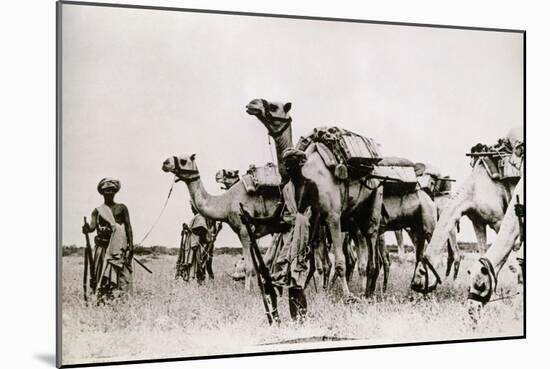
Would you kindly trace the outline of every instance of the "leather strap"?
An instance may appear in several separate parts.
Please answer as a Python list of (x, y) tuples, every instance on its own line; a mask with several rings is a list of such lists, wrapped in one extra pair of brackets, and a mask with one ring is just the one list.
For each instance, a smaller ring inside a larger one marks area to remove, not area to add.
[(269, 134), (274, 138), (279, 137), (282, 133), (288, 129), (292, 121), (291, 117), (286, 118), (276, 117), (273, 116), (269, 108), (269, 103), (265, 99), (261, 99), (263, 106), (264, 111), (265, 119), (270, 123), (277, 121), (284, 123), (284, 124), (279, 130), (273, 130), (268, 124), (267, 127)]
[[(482, 256), (478, 261), (487, 269), (489, 277), (489, 286), (487, 295), (483, 296), (473, 292), (469, 292), (468, 299), (480, 302), (483, 305), (487, 304), (490, 300), (494, 291), (496, 290), (497, 284), (497, 280), (495, 270), (490, 260)], [(494, 279), (494, 284), (493, 282)]]

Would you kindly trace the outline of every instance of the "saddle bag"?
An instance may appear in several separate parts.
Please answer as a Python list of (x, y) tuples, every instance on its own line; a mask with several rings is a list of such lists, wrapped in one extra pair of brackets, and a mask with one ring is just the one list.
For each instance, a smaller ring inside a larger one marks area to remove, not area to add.
[(270, 162), (263, 166), (256, 166), (252, 164), (249, 167), (246, 174), (242, 176), (243, 183), (246, 189), (246, 191), (250, 193), (266, 191), (267, 190), (278, 189), (281, 184), (281, 178), (277, 166)]

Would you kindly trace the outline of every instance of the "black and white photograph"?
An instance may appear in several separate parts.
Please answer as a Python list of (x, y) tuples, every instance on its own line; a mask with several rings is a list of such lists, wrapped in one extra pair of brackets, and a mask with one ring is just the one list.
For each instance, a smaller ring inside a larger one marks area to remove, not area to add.
[(57, 327), (57, 364), (64, 366), (185, 359), (518, 338), (525, 338), (525, 30), (480, 28), (345, 19), (61, 2), (57, 2), (57, 158), (58, 162)]

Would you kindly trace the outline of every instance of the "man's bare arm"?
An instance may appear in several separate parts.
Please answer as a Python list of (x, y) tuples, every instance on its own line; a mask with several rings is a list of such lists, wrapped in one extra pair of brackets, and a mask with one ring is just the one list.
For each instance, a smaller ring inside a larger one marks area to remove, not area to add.
[(133, 232), (130, 220), (129, 212), (126, 206), (123, 206), (124, 223), (127, 237), (128, 241), (128, 247), (131, 252), (133, 252), (134, 245), (133, 242)]
[(97, 209), (94, 209), (91, 215), (90, 221), (91, 222), (86, 224), (88, 225), (84, 225), (82, 229), (83, 233), (89, 233), (94, 232), (97, 226), (97, 216), (98, 214)]

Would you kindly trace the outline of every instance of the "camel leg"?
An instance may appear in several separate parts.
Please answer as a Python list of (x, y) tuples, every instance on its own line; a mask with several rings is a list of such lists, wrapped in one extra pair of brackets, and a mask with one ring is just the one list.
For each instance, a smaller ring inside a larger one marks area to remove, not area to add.
[(330, 277), (332, 270), (332, 262), (330, 258), (328, 244), (326, 248), (325, 247), (325, 252), (323, 256), (323, 263), (324, 261), (323, 267), (324, 271), (323, 288), (327, 289), (329, 285)]
[(214, 280), (214, 274), (212, 265), (213, 263), (214, 248), (214, 244), (212, 241), (208, 246), (208, 251), (207, 249), (208, 254), (208, 258), (206, 262), (206, 270), (210, 279)]
[(405, 256), (405, 252), (403, 236), (403, 230), (396, 230), (398, 231), (394, 231), (394, 234), (396, 239), (398, 251), (398, 258), (401, 263), (404, 260)]
[(358, 236), (356, 241), (358, 265), (358, 272), (360, 277), (361, 293), (365, 293), (367, 280), (367, 274), (368, 252), (368, 247), (367, 240), (361, 232), (358, 232)]
[(473, 205), (472, 201), (469, 198), (469, 191), (463, 188), (459, 195), (451, 201), (447, 207), (443, 211), (434, 230), (428, 247), (425, 251), (425, 257), (427, 257), (435, 268), (439, 267), (435, 265), (440, 265), (442, 255), (446, 248), (446, 244), (450, 234), (455, 228), (457, 223), (463, 214), (472, 209)]
[(252, 291), (252, 281), (255, 274), (251, 257), (251, 246), (250, 248), (251, 243), (250, 238), (247, 231), (243, 225), (243, 228), (239, 231), (238, 235), (240, 240), (243, 247), (243, 256), (245, 260), (245, 291)]
[(415, 229), (411, 229), (409, 232), (409, 236), (411, 239), (412, 244), (413, 242), (415, 257), (415, 261), (418, 262), (421, 258), (422, 260), (423, 251), (423, 247), (417, 247), (423, 243), (422, 238), (421, 232)]
[(356, 223), (359, 227), (366, 240), (366, 272), (365, 295), (366, 297), (370, 297), (373, 292), (376, 285), (376, 278), (378, 274), (380, 265), (377, 266), (377, 247), (379, 240), (378, 234), (383, 235), (383, 231), (381, 225), (381, 212), (383, 200), (383, 188), (379, 187), (373, 191), (367, 205), (355, 219), (365, 219), (365, 221)]
[(390, 261), (389, 254), (386, 248), (385, 239), (384, 237), (383, 239), (379, 240), (378, 245), (378, 250), (380, 258), (381, 258), (380, 262), (383, 270), (383, 292), (386, 292), (389, 275)]
[[(422, 240), (418, 240), (416, 253), (418, 261), (423, 257), (426, 245), (426, 242), (430, 243), (436, 225), (437, 217), (437, 209), (434, 202), (429, 199), (426, 194), (422, 192), (419, 198), (420, 209), (421, 213), (420, 223), (422, 231), (421, 238), (422, 236)], [(454, 228), (448, 231), (450, 235), (450, 233)]]
[(335, 213), (330, 213), (327, 217), (326, 221), (330, 231), (331, 238), (333, 243), (335, 259), (335, 278), (340, 278), (341, 280), (344, 296), (350, 296), (350, 291), (346, 279), (346, 259), (343, 250), (343, 243), (340, 222), (340, 215)]
[[(359, 248), (359, 240), (363, 237), (361, 233), (356, 228), (353, 231), (348, 233), (348, 242), (344, 250), (345, 250), (347, 263), (346, 264), (346, 274), (347, 272), (346, 278), (349, 285), (352, 278), (355, 268), (358, 259), (356, 250)], [(353, 245), (351, 243), (353, 240)]]
[(322, 240), (319, 240), (317, 247), (314, 252), (315, 264), (315, 269), (316, 267), (315, 273), (313, 277), (317, 280), (318, 276), (322, 281), (324, 278), (324, 268), (323, 251), (324, 245)]
[(457, 237), (457, 231), (456, 229), (451, 232), (449, 239), (449, 246), (451, 250), (449, 255), (451, 255), (452, 253), (454, 264), (454, 270), (453, 279), (457, 279), (458, 274), (461, 261), (462, 261), (463, 257), (462, 253), (458, 246)]
[(385, 248), (385, 238), (384, 233), (380, 233), (379, 237), (377, 239), (375, 244), (369, 245), (369, 254), (367, 266), (367, 280), (366, 289), (365, 293), (367, 298), (372, 296), (376, 289), (376, 283), (382, 266), (384, 262), (383, 260), (384, 258), (380, 251)]
[(487, 249), (487, 241), (486, 226), (485, 224), (478, 221), (472, 221), (474, 229), (478, 243), (478, 251), (480, 255), (484, 255)]
[(327, 237), (324, 225), (320, 227), (319, 234), (319, 240), (317, 248), (315, 250), (315, 262), (317, 275), (321, 278), (322, 282), (323, 289), (327, 289), (328, 285), (332, 264), (329, 257), (329, 246), (327, 241)]

